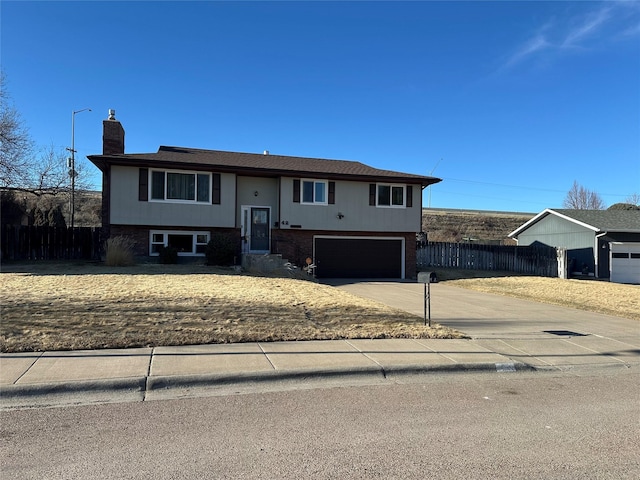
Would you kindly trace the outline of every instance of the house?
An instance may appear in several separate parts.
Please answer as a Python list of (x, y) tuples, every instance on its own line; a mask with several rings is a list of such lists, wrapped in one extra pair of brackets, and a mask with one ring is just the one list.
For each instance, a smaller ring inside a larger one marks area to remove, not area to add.
[(158, 256), (161, 246), (177, 247), (180, 256), (202, 256), (209, 240), (215, 231), (235, 236), (243, 256), (277, 254), (299, 266), (314, 262), (317, 277), (368, 278), (416, 278), (416, 233), (421, 231), (422, 190), (429, 185), (439, 182), (437, 178), (374, 168), (359, 162), (273, 155), (266, 151), (262, 154), (244, 153), (163, 146), (155, 153), (125, 154), (123, 128), (112, 109), (108, 119), (103, 121), (103, 154), (88, 157), (103, 173), (103, 227), (107, 236), (126, 235), (135, 240), (137, 255)]
[(588, 275), (620, 283), (640, 283), (640, 210), (586, 210), (564, 209), (546, 209), (509, 234), (509, 238), (515, 238), (519, 245), (530, 245), (536, 242), (567, 250), (568, 275)]

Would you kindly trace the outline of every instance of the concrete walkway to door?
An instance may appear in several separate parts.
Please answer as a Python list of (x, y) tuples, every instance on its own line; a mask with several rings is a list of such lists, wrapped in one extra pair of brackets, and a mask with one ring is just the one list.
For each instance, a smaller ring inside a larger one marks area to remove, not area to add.
[[(628, 319), (469, 290), (440, 283), (431, 284), (431, 321), (454, 328), (470, 336), (474, 342), (494, 352), (537, 368), (567, 368), (580, 365), (640, 365), (640, 322)], [(338, 279), (324, 282), (362, 297), (373, 299), (420, 316), (424, 316), (424, 284), (398, 281), (367, 281)]]

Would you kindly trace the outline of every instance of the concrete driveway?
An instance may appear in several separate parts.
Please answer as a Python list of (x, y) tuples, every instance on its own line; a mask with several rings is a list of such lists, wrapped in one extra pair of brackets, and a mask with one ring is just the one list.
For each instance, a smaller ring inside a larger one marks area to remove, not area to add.
[[(632, 320), (497, 295), (472, 291), (439, 283), (431, 284), (431, 321), (454, 328), (467, 334), (478, 344), (495, 352), (537, 367), (558, 367), (589, 364), (607, 364), (640, 365), (640, 322)], [(373, 299), (420, 316), (424, 316), (424, 284), (394, 281), (367, 281), (331, 280), (326, 283), (362, 297)]]

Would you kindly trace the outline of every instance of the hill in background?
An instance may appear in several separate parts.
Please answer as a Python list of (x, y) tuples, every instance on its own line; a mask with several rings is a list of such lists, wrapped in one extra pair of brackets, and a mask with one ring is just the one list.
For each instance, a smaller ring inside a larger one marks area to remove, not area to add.
[(508, 238), (507, 235), (537, 214), (529, 213), (486, 211), (468, 210), (424, 208), (422, 214), (422, 231), (427, 233), (427, 241), (436, 242), (470, 242), (486, 244), (516, 244), (513, 240)]

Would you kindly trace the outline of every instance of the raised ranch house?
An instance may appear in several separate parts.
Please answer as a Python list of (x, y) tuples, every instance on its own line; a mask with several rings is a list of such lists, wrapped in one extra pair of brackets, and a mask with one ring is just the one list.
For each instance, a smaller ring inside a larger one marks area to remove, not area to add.
[(516, 240), (519, 245), (530, 245), (536, 242), (566, 250), (566, 268), (569, 275), (588, 275), (618, 283), (640, 283), (640, 210), (596, 210), (546, 209), (508, 235)]
[(103, 226), (108, 236), (127, 235), (135, 240), (137, 255), (157, 256), (161, 246), (177, 247), (180, 256), (202, 256), (213, 232), (225, 232), (236, 237), (243, 256), (277, 254), (302, 268), (310, 259), (316, 267), (317, 277), (368, 278), (416, 278), (416, 233), (421, 231), (422, 189), (441, 180), (436, 178), (373, 168), (359, 162), (283, 156), (279, 155), (242, 153), (163, 146), (155, 153), (125, 154), (123, 128), (111, 109), (108, 119), (103, 121), (103, 154), (88, 157), (103, 173)]

